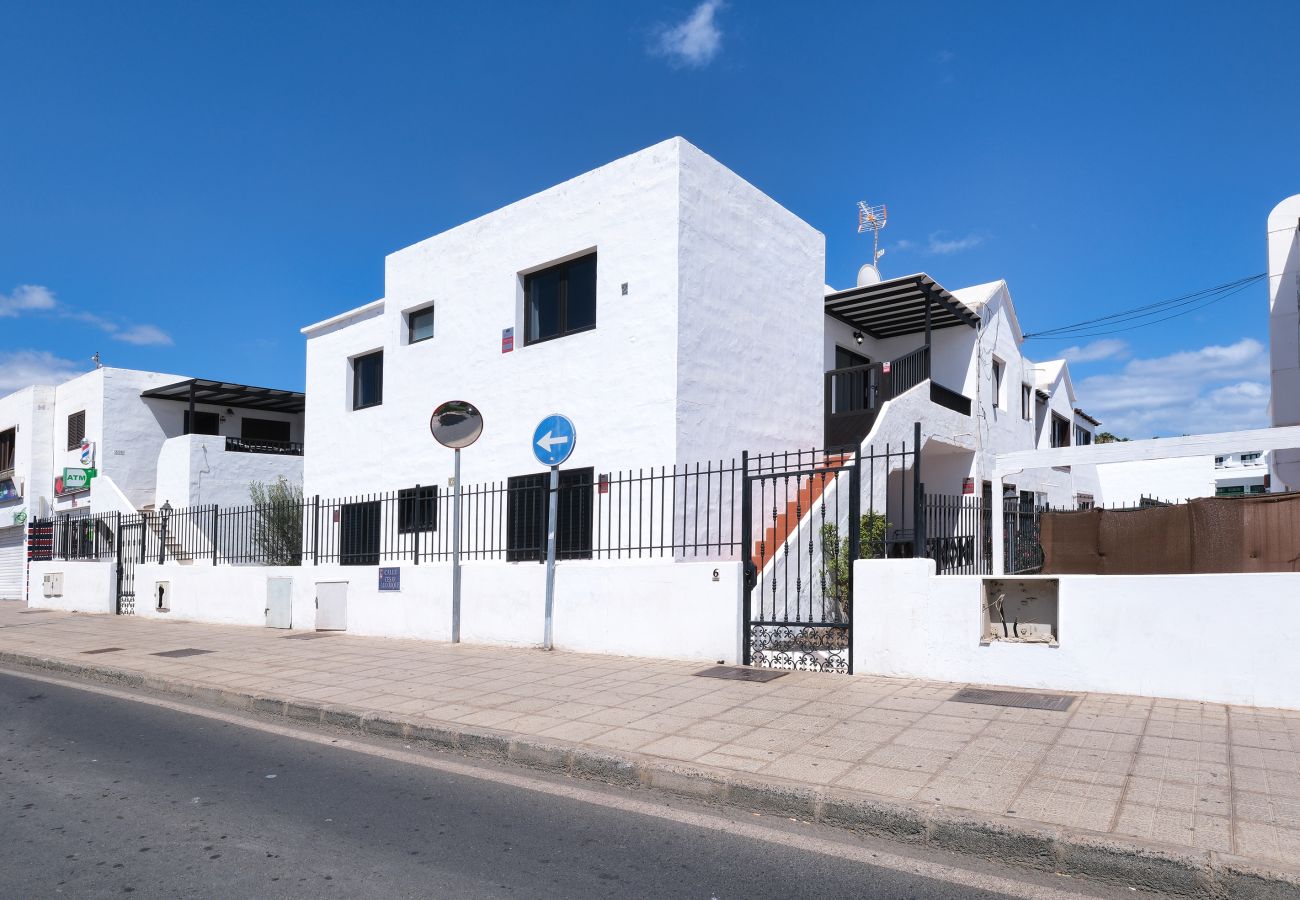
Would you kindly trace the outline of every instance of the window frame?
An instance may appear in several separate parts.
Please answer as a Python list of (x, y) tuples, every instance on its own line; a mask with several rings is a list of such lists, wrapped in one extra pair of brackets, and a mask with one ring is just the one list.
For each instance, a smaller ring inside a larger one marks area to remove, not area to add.
[(1022, 419), (1025, 421), (1032, 421), (1032, 401), (1033, 391), (1032, 386), (1026, 383), (1022, 383)]
[[(384, 350), (382, 348), (354, 356), (350, 360), (352, 372), (352, 399), (351, 409), (355, 411), (377, 407), (383, 405), (383, 388)], [(378, 380), (377, 393), (378, 399), (371, 403), (359, 404), (360, 390), (361, 368), (359, 364), (374, 357), (378, 357)]]
[[(413, 345), (434, 339), (435, 334), (436, 312), (434, 303), (430, 303), (407, 311), (404, 315), (406, 326), (406, 344)], [(416, 338), (415, 333), (414, 318), (427, 312), (430, 316), (429, 331), (428, 336)]]
[[(85, 440), (86, 430), (85, 418), (86, 414), (84, 409), (75, 413), (69, 414), (66, 424), (67, 426), (67, 450), (79, 450), (82, 444)], [(78, 424), (78, 432), (74, 442), (73, 436), (74, 432), (73, 425), (74, 419)]]
[(1006, 373), (1006, 362), (994, 355), (991, 359), (992, 399), (992, 409), (1002, 409), (1002, 391)]
[[(1051, 448), (1067, 447), (1072, 446), (1072, 424), (1070, 420), (1054, 412), (1050, 412), (1048, 421), (1049, 427), (1049, 444)], [(1065, 439), (1064, 443), (1057, 443), (1057, 427), (1058, 423), (1064, 426), (1061, 430)]]
[[(523, 274), (523, 330), (525, 347), (595, 330), (598, 324), (598, 279), (599, 267), (597, 250), (592, 251)], [(557, 334), (545, 337), (536, 337), (533, 332), (531, 309), (532, 300), (530, 287), (534, 279), (551, 273), (561, 269), (563, 274), (560, 287), (559, 308), (559, 330)], [(591, 325), (570, 329), (568, 325), (568, 273), (573, 266), (589, 261), (593, 262), (592, 287), (594, 296), (593, 321)]]
[[(220, 435), (221, 414), (217, 411), (196, 409), (192, 417), (188, 409), (183, 409), (182, 414), (183, 434), (188, 435), (192, 434), (204, 436), (216, 436)], [(195, 428), (200, 416), (204, 421), (211, 422), (212, 431), (197, 431)]]
[(16, 456), (18, 427), (16, 425), (0, 431), (0, 473), (9, 472), (16, 470)]
[[(547, 549), (549, 472), (509, 477), (507, 481), (506, 522), (506, 561), (511, 562), (545, 562)], [(594, 467), (561, 470), (557, 501), (556, 560), (592, 559), (594, 555), (594, 514), (595, 492)]]
[(438, 531), (438, 511), (439, 489), (437, 485), (418, 485), (411, 488), (399, 489), (397, 493), (398, 513), (398, 534), (432, 533)]

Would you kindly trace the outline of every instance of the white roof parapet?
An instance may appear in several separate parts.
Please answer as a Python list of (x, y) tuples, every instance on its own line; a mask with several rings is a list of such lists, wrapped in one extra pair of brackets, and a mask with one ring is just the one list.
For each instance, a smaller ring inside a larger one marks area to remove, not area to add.
[(1031, 469), (1078, 465), (1084, 465), (1229, 454), (1247, 446), (1260, 451), (1300, 449), (1300, 425), (1230, 432), (1022, 451), (999, 454), (995, 457), (992, 474), (998, 477)]
[(301, 333), (310, 337), (314, 333), (331, 327), (340, 325), (376, 312), (382, 312), (385, 304), (385, 297), (299, 329)]

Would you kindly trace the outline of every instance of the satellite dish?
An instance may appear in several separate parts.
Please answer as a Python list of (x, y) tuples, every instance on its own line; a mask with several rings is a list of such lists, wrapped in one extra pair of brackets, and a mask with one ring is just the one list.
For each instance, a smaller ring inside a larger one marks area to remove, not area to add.
[(434, 410), (430, 422), (430, 429), (434, 439), (446, 447), (459, 450), (472, 445), (481, 435), (483, 428), (483, 417), (476, 407), (466, 401), (449, 401), (441, 404)]
[(857, 286), (861, 287), (880, 283), (882, 278), (878, 269), (875, 265), (869, 263), (864, 265), (858, 270), (857, 281)]

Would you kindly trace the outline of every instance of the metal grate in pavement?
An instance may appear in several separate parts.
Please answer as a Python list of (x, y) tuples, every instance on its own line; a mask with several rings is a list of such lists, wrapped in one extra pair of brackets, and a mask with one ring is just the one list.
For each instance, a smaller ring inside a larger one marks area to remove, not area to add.
[(952, 701), (979, 704), (1054, 711), (1067, 711), (1076, 698), (1069, 695), (1039, 693), (1016, 691), (990, 690), (966, 688), (959, 691), (950, 698)]
[(185, 648), (168, 651), (158, 652), (151, 654), (162, 657), (175, 658), (179, 658), (192, 656), (211, 653), (215, 651), (192, 648)]
[(335, 632), (305, 632), (301, 633), (285, 635), (283, 639), (312, 640), (334, 636)]
[(123, 651), (126, 649), (125, 648), (117, 647), (109, 647), (105, 648), (102, 648), (84, 651), (83, 654), (88, 655), (99, 654)]
[(719, 665), (694, 673), (697, 677), (705, 677), (752, 682), (767, 682), (788, 674), (785, 670), (766, 669)]

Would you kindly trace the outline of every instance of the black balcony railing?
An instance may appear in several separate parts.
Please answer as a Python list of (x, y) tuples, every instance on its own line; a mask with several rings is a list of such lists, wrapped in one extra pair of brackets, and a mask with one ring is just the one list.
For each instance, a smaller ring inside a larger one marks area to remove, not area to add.
[(303, 456), (303, 444), (298, 442), (292, 442), (261, 439), (250, 439), (238, 437), (227, 436), (225, 451)]
[[(825, 443), (828, 448), (841, 448), (859, 444), (869, 434), (883, 404), (931, 378), (931, 358), (929, 346), (923, 346), (895, 360), (833, 370), (825, 373)], [(970, 415), (970, 401), (962, 395), (931, 382), (931, 401), (966, 415)]]

